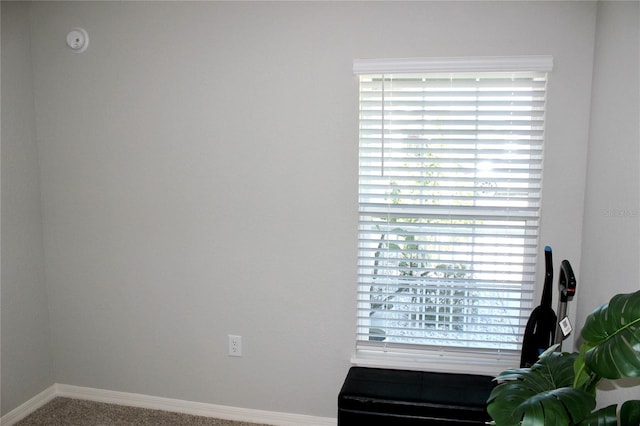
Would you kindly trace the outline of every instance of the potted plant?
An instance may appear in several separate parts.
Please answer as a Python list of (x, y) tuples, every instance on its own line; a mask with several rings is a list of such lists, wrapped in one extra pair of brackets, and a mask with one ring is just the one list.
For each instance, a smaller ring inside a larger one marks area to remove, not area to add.
[(543, 353), (535, 364), (528, 368), (506, 370), (496, 377), (498, 383), (489, 397), (487, 410), (496, 426), (532, 425), (577, 426), (640, 426), (640, 400), (625, 401), (619, 408), (617, 404), (596, 410), (596, 387), (603, 379), (616, 380), (626, 377), (640, 378), (640, 291), (633, 293), (616, 295), (606, 304), (599, 307), (588, 316), (581, 333), (583, 341), (579, 352), (559, 353), (554, 345)]

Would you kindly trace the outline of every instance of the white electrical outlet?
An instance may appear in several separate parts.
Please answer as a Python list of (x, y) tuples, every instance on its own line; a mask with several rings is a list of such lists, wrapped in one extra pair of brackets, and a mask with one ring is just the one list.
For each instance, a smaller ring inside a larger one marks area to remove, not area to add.
[(242, 340), (241, 336), (235, 335), (228, 335), (228, 356), (242, 357)]

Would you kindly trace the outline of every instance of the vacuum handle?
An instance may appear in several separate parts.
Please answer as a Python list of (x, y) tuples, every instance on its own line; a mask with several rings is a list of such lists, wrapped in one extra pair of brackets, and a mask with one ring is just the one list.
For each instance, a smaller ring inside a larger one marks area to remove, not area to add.
[(559, 280), (560, 299), (563, 304), (569, 301), (567, 300), (575, 295), (577, 283), (575, 276), (570, 263), (568, 260), (563, 260), (561, 264), (561, 268)]
[(567, 310), (568, 300), (575, 295), (577, 282), (571, 266), (568, 260), (563, 260), (561, 263), (561, 267), (559, 281), (559, 292), (560, 290), (558, 305), (558, 322), (555, 333), (555, 343), (560, 345), (556, 350), (560, 352), (562, 348), (562, 343), (564, 339), (564, 334), (562, 330), (561, 324), (565, 319)]
[(553, 269), (552, 250), (550, 246), (545, 246), (545, 277), (541, 305), (551, 308), (552, 302), (552, 295)]

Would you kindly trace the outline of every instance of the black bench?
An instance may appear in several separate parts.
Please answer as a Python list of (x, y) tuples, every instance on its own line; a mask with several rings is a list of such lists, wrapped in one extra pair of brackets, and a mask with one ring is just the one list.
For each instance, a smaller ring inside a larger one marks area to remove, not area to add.
[(338, 397), (338, 426), (363, 425), (405, 426), (422, 425), (463, 426), (482, 425), (491, 420), (486, 411), (486, 402), (495, 384), (490, 376), (440, 373), (356, 367), (351, 367)]

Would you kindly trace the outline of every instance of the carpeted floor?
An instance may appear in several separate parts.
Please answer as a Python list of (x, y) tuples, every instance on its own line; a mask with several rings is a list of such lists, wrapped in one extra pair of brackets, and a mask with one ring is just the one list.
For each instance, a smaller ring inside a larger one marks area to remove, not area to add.
[(16, 426), (121, 426), (236, 426), (260, 426), (253, 423), (238, 422), (157, 410), (138, 408), (59, 397), (54, 399), (17, 423)]

